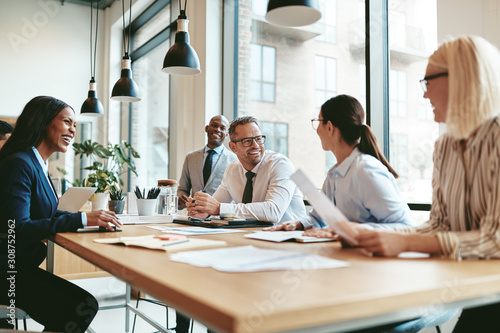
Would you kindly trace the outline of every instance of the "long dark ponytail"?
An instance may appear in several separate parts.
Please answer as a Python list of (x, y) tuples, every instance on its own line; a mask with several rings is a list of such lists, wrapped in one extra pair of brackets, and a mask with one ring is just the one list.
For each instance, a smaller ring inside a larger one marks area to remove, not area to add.
[(362, 106), (357, 99), (348, 95), (339, 95), (330, 99), (323, 104), (321, 108), (321, 112), (324, 124), (330, 122), (339, 129), (343, 140), (349, 145), (353, 145), (357, 143), (357, 148), (363, 153), (368, 154), (378, 159), (393, 174), (395, 178), (399, 178), (397, 172), (392, 168), (382, 152), (378, 149), (377, 139), (369, 126), (363, 123), (365, 114)]
[(70, 106), (62, 101), (53, 97), (45, 96), (39, 96), (34, 98), (27, 103), (17, 121), (11, 136), (4, 145), (0, 151), (0, 161), (12, 153), (26, 150), (34, 146), (38, 146), (45, 137), (47, 128), (50, 122), (65, 108)]

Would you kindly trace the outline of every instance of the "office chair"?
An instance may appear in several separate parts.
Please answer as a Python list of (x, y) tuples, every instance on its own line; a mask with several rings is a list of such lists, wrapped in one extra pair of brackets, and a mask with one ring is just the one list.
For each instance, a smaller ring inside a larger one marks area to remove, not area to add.
[[(17, 331), (18, 327), (18, 320), (23, 320), (23, 324), (25, 332), (27, 330), (26, 325), (26, 319), (30, 317), (28, 315), (25, 311), (21, 310), (23, 309), (15, 308), (15, 328)], [(9, 319), (12, 318), (8, 315), (12, 312), (10, 312), (11, 309), (5, 305), (0, 305), (0, 319)]]
[[(144, 301), (157, 305), (165, 307), (166, 315), (166, 327), (168, 327), (169, 319), (168, 310), (168, 306), (164, 303), (160, 301), (157, 300), (144, 297), (141, 297), (141, 291), (137, 291), (136, 309), (139, 305), (139, 301)], [(134, 314), (134, 318), (132, 328), (132, 333), (134, 333), (137, 316), (137, 314)], [(194, 323), (192, 319), (191, 318), (190, 325), (190, 333), (194, 332), (193, 331)], [(175, 330), (175, 328), (167, 328), (170, 330)]]

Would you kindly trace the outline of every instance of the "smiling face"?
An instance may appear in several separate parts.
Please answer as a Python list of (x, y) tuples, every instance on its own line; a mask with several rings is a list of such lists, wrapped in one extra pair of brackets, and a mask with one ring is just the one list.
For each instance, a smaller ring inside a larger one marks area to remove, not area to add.
[[(261, 160), (264, 154), (265, 148), (264, 144), (261, 145), (257, 144), (255, 140), (252, 140), (252, 144), (248, 147), (244, 147), (241, 142), (230, 142), (229, 145), (230, 149), (234, 152), (243, 166), (247, 171), (251, 171)], [(239, 125), (235, 128), (234, 137), (232, 134), (231, 140), (240, 140), (244, 138), (253, 137), (257, 136), (262, 135), (259, 127), (255, 123), (251, 122), (243, 125)]]
[(208, 147), (213, 149), (222, 145), (224, 141), (228, 134), (229, 122), (225, 117), (221, 116), (216, 116), (211, 119), (210, 124), (205, 127), (205, 131), (207, 134), (208, 143)]
[[(434, 120), (439, 123), (442, 123), (446, 122), (447, 111), (448, 105), (448, 89), (449, 85), (448, 76), (442, 76), (429, 80), (427, 84), (427, 90), (424, 94), (424, 98), (429, 99), (432, 106), (434, 110)], [(443, 72), (443, 70), (434, 66), (429, 64), (427, 67), (425, 75), (426, 77), (434, 75)]]
[(55, 152), (61, 152), (65, 153), (75, 135), (76, 131), (75, 126), (76, 128), (75, 116), (74, 112), (70, 107), (66, 107), (50, 122), (46, 130), (45, 136), (40, 146), (44, 146), (46, 153), (51, 154)]

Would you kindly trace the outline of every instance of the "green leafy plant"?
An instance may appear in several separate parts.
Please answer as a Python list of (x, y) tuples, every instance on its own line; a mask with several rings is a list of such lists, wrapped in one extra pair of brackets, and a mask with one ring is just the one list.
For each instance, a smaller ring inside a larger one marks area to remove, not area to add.
[(124, 184), (121, 175), (129, 169), (137, 176), (137, 170), (134, 162), (134, 158), (140, 158), (139, 153), (125, 140), (118, 144), (112, 144), (108, 142), (107, 146), (103, 146), (97, 142), (87, 140), (81, 143), (73, 143), (75, 154), (81, 158), (84, 156), (90, 157), (92, 161), (92, 165), (84, 168), (92, 172), (82, 181), (82, 185), (88, 187), (97, 187), (96, 193), (102, 193), (109, 192), (111, 186), (118, 185), (122, 186)]
[(110, 189), (109, 194), (110, 192), (110, 199), (112, 200), (116, 200), (121, 201), (125, 198), (124, 197), (122, 193), (122, 190), (117, 188), (118, 187), (111, 186)]

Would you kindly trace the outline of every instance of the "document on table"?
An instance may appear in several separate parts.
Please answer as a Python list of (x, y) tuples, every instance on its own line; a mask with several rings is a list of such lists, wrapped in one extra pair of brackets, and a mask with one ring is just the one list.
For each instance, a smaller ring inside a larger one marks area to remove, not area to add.
[(243, 232), (246, 230), (228, 229), (217, 229), (198, 227), (182, 227), (178, 228), (174, 227), (154, 226), (149, 226), (149, 228), (155, 229), (164, 232), (191, 236), (198, 235), (216, 234), (231, 233)]
[(355, 237), (357, 233), (355, 229), (351, 228), (347, 223), (348, 219), (343, 214), (325, 194), (317, 189), (301, 170), (297, 170), (294, 174), (291, 175), (292, 180), (296, 183), (299, 188), (306, 197), (313, 207), (314, 213), (320, 216), (328, 225), (335, 232), (347, 241), (350, 245), (356, 245), (357, 243)]
[(130, 215), (120, 214), (118, 215), (117, 216), (119, 221), (124, 225), (145, 224), (172, 223), (174, 218), (170, 215), (162, 215), (148, 216)]
[(315, 269), (321, 269), (345, 267), (349, 266), (349, 263), (316, 255), (306, 253), (282, 250), (264, 249), (249, 245), (245, 246), (187, 252), (171, 254), (170, 259), (174, 261), (186, 263), (199, 267), (211, 267), (217, 270), (225, 272), (252, 272), (259, 271)]
[(277, 242), (281, 242), (291, 240), (302, 243), (321, 242), (326, 242), (335, 241), (334, 239), (328, 238), (320, 238), (308, 236), (303, 236), (304, 230), (300, 230), (298, 231), (259, 231), (252, 233), (244, 235), (244, 237), (254, 239), (268, 241)]

